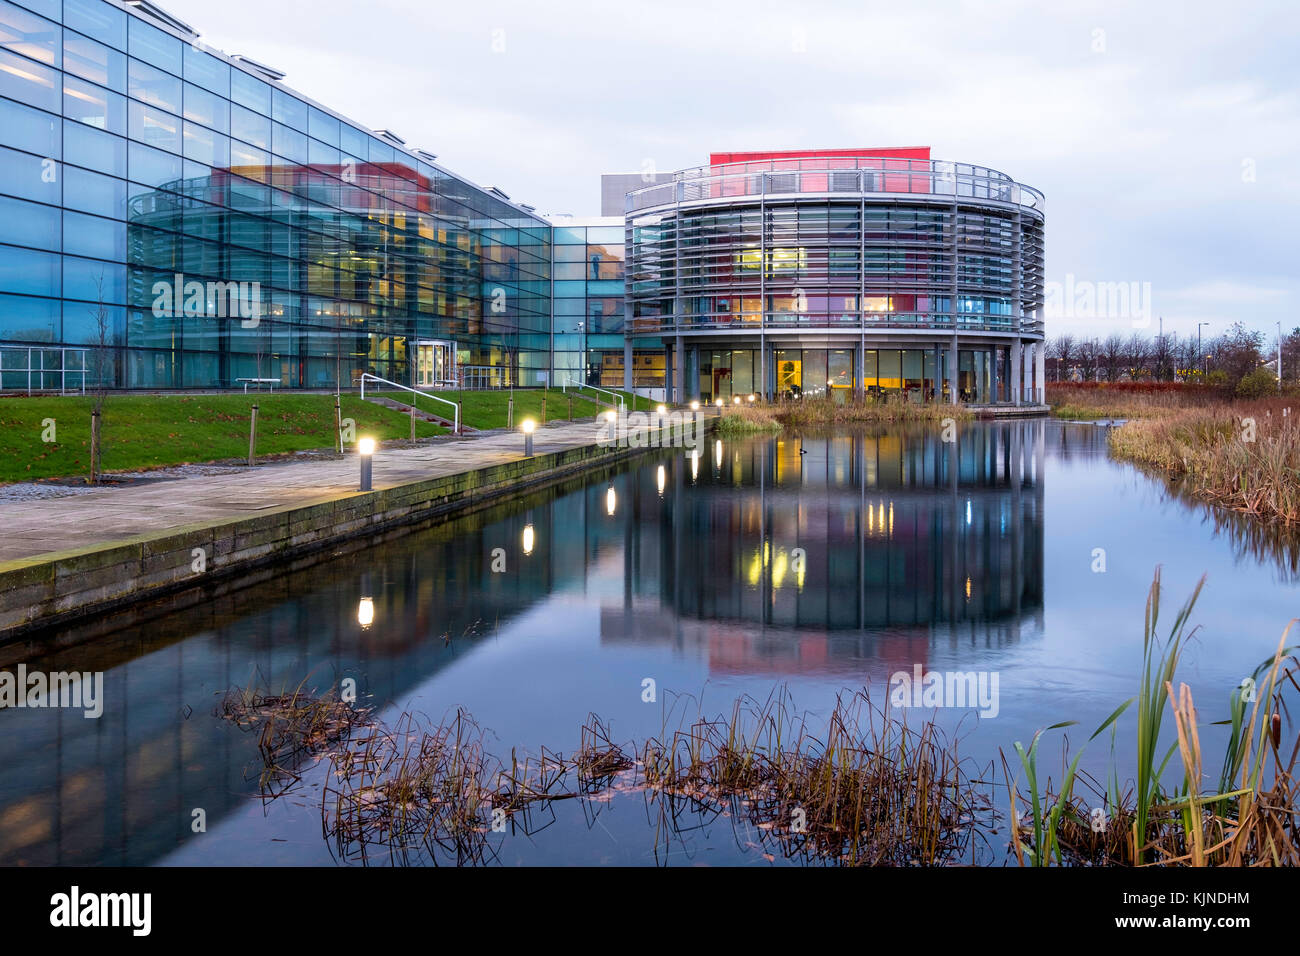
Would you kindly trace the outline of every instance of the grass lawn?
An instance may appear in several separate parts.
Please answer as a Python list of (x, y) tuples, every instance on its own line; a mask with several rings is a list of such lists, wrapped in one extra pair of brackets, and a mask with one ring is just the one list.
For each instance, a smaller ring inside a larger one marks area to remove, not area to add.
[[(333, 395), (110, 395), (104, 402), (102, 431), (104, 471), (123, 471), (248, 456), (250, 407), (259, 404), (257, 454), (262, 455), (333, 447), (335, 440)], [(88, 474), (92, 398), (80, 396), (0, 398), (0, 482)], [(384, 439), (409, 439), (409, 416), (345, 393), (342, 397), (342, 417), (355, 419), (357, 434)], [(417, 438), (446, 433), (447, 429), (435, 424), (417, 421)], [(56, 442), (43, 442), (46, 419), (54, 419)]]
[[(102, 467), (107, 473), (247, 457), (250, 407), (259, 404), (257, 454), (264, 455), (334, 447), (334, 395), (264, 393), (201, 395), (109, 395), (104, 404)], [(90, 415), (93, 400), (88, 396), (0, 397), (0, 482), (84, 475), (89, 471)], [(367, 435), (382, 440), (410, 438), (409, 415), (345, 393), (342, 397), (342, 417), (354, 419), (357, 436)], [(465, 424), (478, 429), (504, 428), (510, 391), (441, 392), (451, 401), (462, 401)], [(604, 409), (593, 391), (546, 391), (546, 421), (567, 420), (571, 396), (574, 418), (591, 418)], [(542, 390), (515, 390), (514, 425), (528, 417), (541, 422)], [(423, 397), (417, 400), (420, 409), (451, 418), (451, 407)], [(445, 434), (448, 428), (417, 420), (417, 438)], [(47, 418), (54, 420), (54, 442), (43, 441)], [(653, 406), (646, 398), (638, 398), (636, 407), (645, 410)], [(392, 397), (404, 402), (411, 393), (393, 392)]]

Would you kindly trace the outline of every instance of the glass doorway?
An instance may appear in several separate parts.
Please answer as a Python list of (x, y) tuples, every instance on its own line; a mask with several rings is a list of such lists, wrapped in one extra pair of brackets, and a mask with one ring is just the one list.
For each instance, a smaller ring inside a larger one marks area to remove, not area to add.
[(419, 387), (448, 387), (456, 385), (456, 348), (453, 342), (424, 340), (417, 342), (416, 380), (415, 385)]

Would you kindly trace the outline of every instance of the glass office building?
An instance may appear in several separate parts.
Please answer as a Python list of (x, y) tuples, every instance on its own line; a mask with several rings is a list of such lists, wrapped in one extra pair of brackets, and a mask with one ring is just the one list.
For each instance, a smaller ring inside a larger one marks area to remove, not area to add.
[(663, 342), (669, 392), (675, 400), (731, 398), (754, 393), (771, 399), (810, 396), (894, 395), (916, 402), (1018, 403), (1041, 400), (1043, 378), (1043, 194), (992, 169), (930, 160), (928, 148), (715, 155), (708, 166), (678, 171), (671, 180), (632, 189), (627, 196), (628, 333), (635, 348), (643, 337)]
[(528, 208), (455, 176), (392, 134), (371, 132), (286, 88), (275, 70), (208, 49), (184, 25), (148, 5), (101, 0), (0, 0), (0, 352), (4, 389), (55, 387), (80, 363), (114, 388), (223, 388), (258, 379), (298, 388), (350, 386), (365, 370), (399, 382), (434, 385), (468, 375), (487, 384), (540, 383), (551, 364), (550, 226)]
[(643, 390), (672, 400), (897, 394), (913, 401), (1017, 402), (1042, 398), (1043, 195), (991, 169), (929, 160), (928, 148), (714, 154), (708, 166), (662, 174), (604, 177), (603, 205), (626, 204), (625, 217), (547, 219), (493, 187), (478, 187), (388, 131), (371, 131), (290, 90), (272, 67), (209, 49), (189, 27), (144, 0), (0, 0), (0, 391), (79, 388), (85, 383), (137, 389), (225, 389), (251, 385), (313, 389), (355, 386), (365, 371), (402, 385), (487, 387), (570, 383)]

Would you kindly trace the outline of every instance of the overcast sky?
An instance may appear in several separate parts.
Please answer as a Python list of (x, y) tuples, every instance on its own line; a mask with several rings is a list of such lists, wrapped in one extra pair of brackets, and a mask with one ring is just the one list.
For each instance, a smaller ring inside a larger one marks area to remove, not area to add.
[(1090, 283), (1135, 283), (1136, 296), (1123, 316), (1078, 317), (1086, 301), (1061, 299), (1048, 335), (1130, 333), (1150, 313), (1152, 326), (1193, 334), (1202, 320), (1210, 337), (1238, 319), (1269, 334), (1300, 325), (1300, 4), (1289, 2), (945, 2), (766, 2), (424, 0), (161, 0), (161, 6), (192, 25), (209, 45), (256, 59), (287, 72), (286, 84), (371, 128), (389, 128), (455, 172), (549, 212), (598, 215), (600, 173), (705, 164), (710, 150), (929, 145), (934, 157), (991, 166), (1042, 190), (1046, 195), (1048, 280), (1085, 295)]

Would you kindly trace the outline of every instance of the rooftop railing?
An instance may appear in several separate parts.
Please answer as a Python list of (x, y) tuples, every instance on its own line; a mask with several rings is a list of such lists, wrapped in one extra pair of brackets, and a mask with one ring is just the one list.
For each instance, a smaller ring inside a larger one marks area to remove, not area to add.
[(736, 197), (777, 196), (805, 194), (896, 194), (966, 198), (1015, 204), (1043, 213), (1045, 202), (1042, 192), (1015, 181), (1003, 173), (983, 167), (945, 161), (864, 157), (845, 159), (800, 159), (737, 163), (698, 167), (676, 171), (673, 179), (628, 192), (625, 208), (628, 213), (663, 205)]

